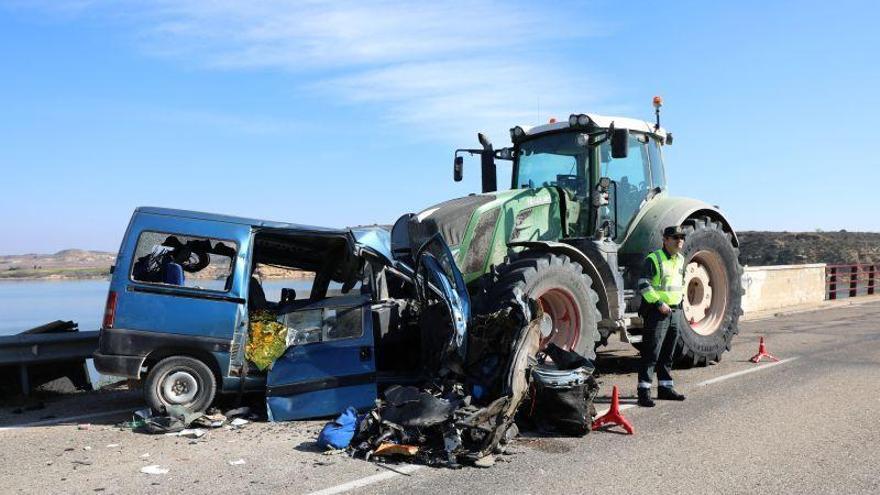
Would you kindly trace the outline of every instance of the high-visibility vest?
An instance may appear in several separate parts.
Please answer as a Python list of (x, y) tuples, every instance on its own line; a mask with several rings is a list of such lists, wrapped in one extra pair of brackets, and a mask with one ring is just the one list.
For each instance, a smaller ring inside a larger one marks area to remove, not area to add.
[(650, 286), (641, 288), (641, 293), (646, 302), (653, 304), (661, 301), (672, 307), (677, 306), (682, 302), (683, 296), (684, 272), (684, 259), (681, 252), (671, 257), (667, 257), (663, 249), (660, 249), (651, 253), (646, 257), (655, 265), (655, 273), (650, 282)]

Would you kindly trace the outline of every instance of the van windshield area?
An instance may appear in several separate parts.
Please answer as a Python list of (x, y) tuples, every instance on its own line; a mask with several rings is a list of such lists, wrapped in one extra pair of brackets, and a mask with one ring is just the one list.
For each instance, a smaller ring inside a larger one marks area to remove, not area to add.
[(131, 280), (136, 282), (174, 286), (213, 291), (227, 291), (231, 290), (233, 268), (237, 245), (231, 241), (158, 232), (145, 231), (140, 234), (134, 255), (135, 261), (132, 266)]

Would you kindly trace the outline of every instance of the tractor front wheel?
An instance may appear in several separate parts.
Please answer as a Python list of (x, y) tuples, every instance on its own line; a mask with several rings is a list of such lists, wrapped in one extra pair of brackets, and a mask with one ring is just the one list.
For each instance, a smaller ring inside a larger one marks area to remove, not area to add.
[(738, 252), (731, 242), (732, 234), (724, 231), (721, 224), (707, 217), (688, 221), (683, 226), (686, 236), (682, 252), (685, 262), (683, 310), (678, 312), (680, 335), (677, 348), (678, 363), (687, 366), (704, 365), (711, 361), (719, 361), (723, 353), (730, 349), (731, 340), (738, 331), (738, 321), (741, 314), (741, 299), (743, 292), (741, 280), (742, 268), (738, 261)]
[(572, 350), (589, 359), (595, 359), (595, 347), (600, 338), (597, 325), (601, 317), (597, 307), (598, 295), (592, 288), (592, 279), (583, 272), (581, 265), (564, 255), (526, 251), (498, 268), (499, 276), (490, 292), (490, 300), (500, 307), (530, 298), (536, 300), (553, 324), (549, 335), (542, 337), (540, 344), (541, 350), (552, 342), (566, 350)]

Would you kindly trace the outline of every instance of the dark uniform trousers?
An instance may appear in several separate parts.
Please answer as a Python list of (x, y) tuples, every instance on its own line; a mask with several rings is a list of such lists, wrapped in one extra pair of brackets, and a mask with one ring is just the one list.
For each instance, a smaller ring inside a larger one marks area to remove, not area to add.
[(641, 387), (644, 383), (652, 384), (655, 367), (658, 380), (661, 386), (671, 386), (672, 379), (671, 374), (672, 359), (679, 333), (678, 324), (678, 316), (679, 308), (671, 308), (674, 310), (668, 315), (662, 315), (655, 305), (651, 304), (646, 312), (641, 351), (641, 359), (638, 374), (638, 380)]

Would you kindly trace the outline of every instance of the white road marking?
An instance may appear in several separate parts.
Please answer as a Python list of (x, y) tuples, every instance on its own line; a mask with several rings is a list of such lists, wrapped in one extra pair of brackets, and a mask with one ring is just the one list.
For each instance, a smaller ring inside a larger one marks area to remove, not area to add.
[(700, 387), (709, 385), (724, 381), (729, 379), (758, 371), (783, 364), (796, 360), (799, 357), (797, 356), (775, 362), (771, 362), (764, 364), (759, 364), (753, 367), (743, 370), (724, 375), (700, 382), (696, 386)]
[(52, 425), (67, 422), (78, 421), (82, 419), (107, 416), (118, 414), (126, 412), (132, 413), (134, 409), (130, 408), (108, 411), (107, 411), (67, 417), (50, 419), (19, 424), (6, 427), (0, 427), (0, 432), (4, 431), (20, 429), (31, 427)]
[(395, 467), (396, 471), (387, 471), (348, 482), (310, 493), (309, 495), (331, 495), (343, 493), (354, 489), (363, 487), (405, 474), (409, 474), (422, 468), (425, 466), (409, 464), (399, 468)]

